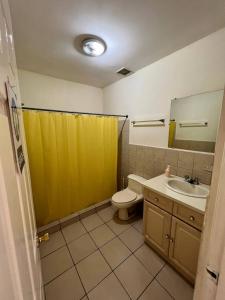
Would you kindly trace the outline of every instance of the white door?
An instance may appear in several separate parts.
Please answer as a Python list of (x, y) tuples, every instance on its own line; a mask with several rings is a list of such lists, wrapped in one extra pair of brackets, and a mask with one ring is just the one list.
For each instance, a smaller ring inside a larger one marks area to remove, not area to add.
[(0, 214), (0, 238), (1, 242), (0, 265), (0, 279), (0, 299), (8, 300), (15, 299), (31, 300), (35, 299), (39, 300), (42, 299), (41, 281), (40, 260), (39, 255), (35, 243), (35, 229), (33, 216), (31, 210), (32, 205), (30, 205), (25, 185), (23, 181), (25, 175), (21, 176), (16, 172), (8, 120), (7, 116), (0, 114), (0, 201), (1, 205)]
[[(25, 158), (26, 162), (22, 174), (17, 171), (14, 155), (10, 129), (9, 124), (9, 119), (6, 113), (4, 99), (6, 95), (4, 85), (8, 79), (12, 84), (14, 89), (17, 93), (19, 99), (19, 92), (16, 63), (13, 43), (13, 39), (9, 7), (7, 0), (0, 0), (0, 242), (0, 300), (38, 300), (43, 299), (41, 273), (39, 251), (36, 246), (36, 226), (33, 208), (33, 204), (30, 181), (27, 157), (25, 152)], [(23, 125), (20, 117), (20, 126), (23, 136)], [(23, 145), (23, 150), (26, 150), (25, 145)]]

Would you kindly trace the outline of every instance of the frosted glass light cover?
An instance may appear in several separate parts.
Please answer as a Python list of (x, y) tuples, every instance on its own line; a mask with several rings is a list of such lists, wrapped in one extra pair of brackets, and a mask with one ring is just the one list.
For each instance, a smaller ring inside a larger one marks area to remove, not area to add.
[(105, 51), (105, 44), (99, 40), (95, 39), (88, 39), (83, 41), (83, 50), (86, 55), (91, 56), (98, 56), (102, 55)]

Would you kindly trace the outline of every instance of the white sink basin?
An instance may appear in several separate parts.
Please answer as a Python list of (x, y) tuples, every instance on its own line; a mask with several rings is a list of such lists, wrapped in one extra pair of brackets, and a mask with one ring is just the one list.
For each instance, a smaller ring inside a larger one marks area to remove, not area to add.
[(209, 190), (207, 188), (200, 185), (195, 185), (181, 180), (175, 179), (169, 179), (167, 183), (167, 187), (172, 190), (176, 192), (187, 196), (199, 198), (206, 198), (208, 195), (209, 194)]

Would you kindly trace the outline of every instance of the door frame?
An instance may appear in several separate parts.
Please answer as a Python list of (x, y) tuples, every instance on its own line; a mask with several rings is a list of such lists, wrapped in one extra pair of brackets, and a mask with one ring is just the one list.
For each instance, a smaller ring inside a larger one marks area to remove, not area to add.
[[(220, 300), (224, 299), (225, 289), (225, 224), (224, 220), (225, 200), (225, 185), (224, 187), (225, 179), (225, 91), (223, 101), (220, 121), (215, 150), (215, 158), (213, 170), (212, 182), (209, 199), (207, 205), (203, 230), (198, 266), (195, 291), (194, 294), (194, 300), (213, 300), (215, 299)], [(218, 280), (214, 280), (210, 274), (206, 270), (207, 267), (220, 274)]]

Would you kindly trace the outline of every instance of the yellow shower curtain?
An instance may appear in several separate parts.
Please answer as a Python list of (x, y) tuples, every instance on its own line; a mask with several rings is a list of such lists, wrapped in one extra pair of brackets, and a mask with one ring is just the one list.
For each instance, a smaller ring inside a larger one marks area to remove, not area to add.
[(169, 147), (173, 147), (174, 146), (174, 142), (176, 133), (176, 122), (175, 120), (171, 120), (169, 126), (169, 134), (168, 145)]
[(86, 115), (75, 115), (64, 113), (58, 113), (31, 111), (24, 111), (24, 121), (26, 136), (33, 194), (37, 225), (41, 226), (70, 214), (111, 197), (116, 190), (118, 127), (118, 118)]

